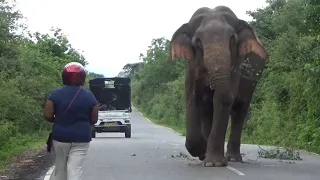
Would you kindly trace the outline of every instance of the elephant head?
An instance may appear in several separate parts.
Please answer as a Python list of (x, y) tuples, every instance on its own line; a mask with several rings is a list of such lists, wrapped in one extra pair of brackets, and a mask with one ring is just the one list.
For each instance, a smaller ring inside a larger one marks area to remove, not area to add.
[[(238, 71), (245, 58), (251, 57), (251, 64), (260, 64), (258, 68), (262, 71), (265, 62), (267, 58), (267, 54), (254, 30), (247, 22), (240, 20), (232, 13), (224, 10), (228, 14), (221, 18), (221, 15), (210, 12), (211, 13), (203, 13), (199, 15), (193, 15), (189, 22), (184, 24), (179, 28), (177, 29), (172, 38), (170, 45), (170, 60), (172, 61), (176, 58), (182, 58), (186, 60), (189, 65), (195, 66), (205, 71), (205, 83), (213, 89), (218, 87), (222, 88), (230, 85), (230, 81), (231, 71)], [(256, 56), (251, 56), (252, 52)]]

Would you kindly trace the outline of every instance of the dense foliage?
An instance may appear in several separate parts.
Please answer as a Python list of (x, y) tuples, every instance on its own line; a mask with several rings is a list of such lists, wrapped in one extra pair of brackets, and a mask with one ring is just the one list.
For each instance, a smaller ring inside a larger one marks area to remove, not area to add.
[[(320, 152), (320, 83), (320, 15), (320, 6), (318, 0), (268, 0), (268, 7), (247, 12), (254, 19), (250, 23), (257, 31), (270, 56), (269, 60), (262, 79), (254, 95), (249, 118), (244, 128), (243, 142), (290, 146)], [(185, 127), (184, 69), (183, 59), (172, 64), (168, 61), (169, 51), (168, 47), (169, 41), (163, 38), (153, 39), (146, 55), (141, 56), (142, 63), (136, 64), (129, 64), (123, 68), (132, 79), (133, 94), (132, 94), (134, 105), (151, 118), (162, 124), (166, 124), (183, 132)], [(132, 69), (136, 73), (129, 73)]]
[[(0, 155), (0, 168), (16, 153), (33, 146), (38, 143), (45, 144), (44, 138), (47, 137), (50, 124), (45, 121), (42, 116), (42, 107), (44, 102), (48, 95), (53, 89), (62, 85), (61, 74), (64, 65), (69, 62), (76, 61), (87, 66), (87, 62), (81, 54), (71, 46), (67, 39), (63, 34), (60, 29), (52, 29), (52, 35), (36, 33), (26, 33), (27, 37), (15, 33), (17, 28), (22, 29), (26, 32), (25, 27), (21, 27), (18, 21), (22, 16), (19, 12), (14, 12), (6, 0), (0, 0), (0, 59)], [(92, 73), (88, 73), (89, 78), (97, 77), (102, 75)]]

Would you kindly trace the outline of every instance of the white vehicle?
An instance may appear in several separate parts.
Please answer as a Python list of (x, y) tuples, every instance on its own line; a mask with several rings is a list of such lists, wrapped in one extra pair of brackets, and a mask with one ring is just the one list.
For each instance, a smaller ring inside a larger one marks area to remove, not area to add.
[(125, 133), (125, 137), (128, 138), (132, 137), (131, 136), (131, 120), (129, 111), (125, 110), (113, 110), (109, 111), (99, 111), (98, 118), (98, 120), (96, 124), (94, 124), (94, 131), (92, 131), (92, 137), (94, 138), (96, 137), (96, 133), (107, 132), (120, 132)]
[[(131, 138), (131, 120), (130, 115), (131, 111), (131, 95), (130, 78), (97, 78), (89, 81), (90, 89), (96, 98), (99, 102), (100, 106), (97, 123), (93, 125), (92, 132), (92, 138), (96, 138), (96, 133), (109, 132), (118, 132), (125, 133), (125, 138)], [(109, 82), (112, 81), (112, 83)]]

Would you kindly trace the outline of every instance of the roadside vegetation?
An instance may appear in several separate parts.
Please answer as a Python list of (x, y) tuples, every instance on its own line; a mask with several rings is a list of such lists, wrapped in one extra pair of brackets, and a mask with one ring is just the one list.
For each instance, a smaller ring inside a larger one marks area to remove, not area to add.
[[(269, 5), (267, 7), (247, 12), (253, 19), (250, 23), (257, 31), (270, 56), (268, 63), (263, 76), (255, 92), (251, 107), (249, 118), (243, 130), (243, 143), (250, 143), (280, 146), (303, 149), (320, 153), (320, 45), (320, 5), (318, 0), (268, 0)], [(168, 59), (169, 55), (169, 40), (164, 38), (153, 39), (146, 54), (141, 54), (139, 63), (127, 64), (119, 75), (132, 77), (132, 97), (134, 105), (148, 117), (158, 123), (171, 127), (184, 134), (185, 128), (184, 67), (184, 60), (179, 60), (171, 64)]]
[[(48, 95), (53, 89), (62, 85), (61, 74), (63, 68), (65, 64), (72, 61), (76, 61), (84, 65), (88, 64), (84, 57), (80, 53), (80, 52), (72, 47), (67, 38), (60, 29), (52, 29), (50, 34), (28, 33), (26, 25), (19, 22), (23, 17), (20, 13), (13, 10), (13, 6), (9, 4), (7, 0), (0, 0), (0, 93), (0, 172), (6, 169), (8, 164), (14, 155), (31, 148), (44, 147), (51, 125), (44, 120), (42, 116), (42, 107)], [(94, 73), (88, 73), (89, 79), (94, 77), (103, 76)], [(16, 30), (23, 31), (23, 35)]]

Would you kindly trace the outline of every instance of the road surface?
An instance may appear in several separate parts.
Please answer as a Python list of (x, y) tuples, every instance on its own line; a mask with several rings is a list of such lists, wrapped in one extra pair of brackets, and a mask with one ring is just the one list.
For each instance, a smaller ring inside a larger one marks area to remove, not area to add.
[(83, 178), (85, 180), (96, 180), (100, 179), (115, 180), (140, 180), (144, 179), (149, 180), (193, 180), (197, 179), (206, 180), (225, 180), (229, 179), (236, 180), (255, 180), (259, 179), (266, 180), (320, 180), (320, 156), (307, 153), (301, 153), (302, 161), (295, 161), (294, 164), (288, 164), (293, 161), (283, 162), (275, 160), (257, 158), (258, 147), (255, 145), (241, 145), (242, 153), (245, 154), (243, 158), (246, 163), (229, 163), (229, 166), (220, 168), (212, 167), (202, 167), (200, 161), (194, 159), (189, 156), (184, 146), (184, 137), (180, 135), (168, 128), (156, 125), (144, 118), (142, 114), (134, 108), (131, 115), (132, 119), (132, 138), (128, 139), (124, 138), (124, 134), (104, 133), (98, 133), (96, 137), (91, 143), (85, 163)]

